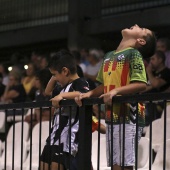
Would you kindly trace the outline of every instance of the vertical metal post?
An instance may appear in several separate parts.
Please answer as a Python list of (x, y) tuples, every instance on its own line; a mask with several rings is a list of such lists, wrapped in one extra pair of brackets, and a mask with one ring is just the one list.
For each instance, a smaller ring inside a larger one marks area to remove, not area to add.
[(153, 102), (151, 101), (148, 103), (152, 105), (149, 107), (149, 111), (150, 115), (149, 114), (150, 121), (149, 119), (150, 123), (149, 121), (150, 127), (150, 132), (149, 136), (150, 140), (149, 149), (149, 170), (151, 170), (152, 162), (152, 122), (154, 114)]
[(139, 121), (138, 108), (138, 103), (136, 103), (136, 132), (135, 145), (135, 170), (139, 169), (138, 168), (138, 144), (139, 140), (138, 142), (138, 137), (139, 133), (138, 135), (139, 126), (139, 122), (138, 119)]
[(83, 106), (79, 108), (79, 148), (78, 155), (79, 153), (78, 165), (78, 169), (83, 170), (90, 170), (91, 168), (91, 147), (92, 129), (92, 106)]
[(167, 118), (166, 105), (166, 101), (164, 101), (164, 146), (163, 150), (164, 148), (163, 157), (163, 169), (166, 169), (166, 133), (167, 129), (166, 131), (167, 125)]

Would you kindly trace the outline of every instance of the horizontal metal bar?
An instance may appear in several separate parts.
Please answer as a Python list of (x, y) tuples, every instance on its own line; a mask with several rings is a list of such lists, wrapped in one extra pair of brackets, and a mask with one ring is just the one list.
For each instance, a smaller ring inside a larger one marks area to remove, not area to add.
[[(153, 101), (151, 102), (158, 101), (170, 100), (170, 93), (151, 93), (149, 94), (141, 94), (129, 95), (117, 96), (113, 97), (113, 102), (119, 103), (130, 102), (146, 102)], [(49, 107), (52, 107), (52, 105), (51, 101), (42, 101), (40, 102), (29, 102), (21, 103), (5, 104), (1, 104), (0, 106), (0, 110), (18, 109), (29, 108)], [(90, 98), (86, 99), (83, 99), (82, 101), (83, 105), (104, 104), (103, 103), (103, 99), (97, 98)], [(60, 106), (77, 106), (76, 101), (72, 99), (70, 100), (63, 100), (60, 102)]]

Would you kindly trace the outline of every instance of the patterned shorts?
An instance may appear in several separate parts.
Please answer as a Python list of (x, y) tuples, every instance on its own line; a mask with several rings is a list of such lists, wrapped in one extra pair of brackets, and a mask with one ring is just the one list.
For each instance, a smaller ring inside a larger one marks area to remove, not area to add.
[[(126, 124), (125, 125), (125, 141), (124, 162), (124, 166), (134, 166), (135, 164), (135, 143), (136, 129), (136, 125)], [(122, 160), (123, 150), (123, 126), (122, 124), (120, 125), (113, 125), (113, 165), (117, 165), (122, 166), (123, 158)], [(111, 166), (111, 125), (109, 124), (107, 124), (106, 136), (107, 160), (107, 165), (110, 166)], [(138, 143), (141, 137), (143, 128), (139, 126), (138, 131)]]

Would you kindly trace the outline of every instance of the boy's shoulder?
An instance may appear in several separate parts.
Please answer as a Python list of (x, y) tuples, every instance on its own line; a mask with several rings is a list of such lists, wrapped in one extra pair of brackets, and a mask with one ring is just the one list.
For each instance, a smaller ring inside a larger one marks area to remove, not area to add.
[(112, 55), (114, 51), (110, 51), (108, 52), (104, 55), (104, 59), (106, 59), (110, 57), (110, 55)]
[(86, 92), (89, 91), (89, 85), (85, 78), (81, 78), (83, 77), (76, 79), (72, 82), (72, 86), (71, 84), (72, 89), (77, 90), (82, 90)]
[(86, 83), (87, 82), (85, 78), (83, 77), (79, 77), (81, 78), (78, 78), (74, 80), (73, 80), (72, 84), (76, 84), (81, 82)]

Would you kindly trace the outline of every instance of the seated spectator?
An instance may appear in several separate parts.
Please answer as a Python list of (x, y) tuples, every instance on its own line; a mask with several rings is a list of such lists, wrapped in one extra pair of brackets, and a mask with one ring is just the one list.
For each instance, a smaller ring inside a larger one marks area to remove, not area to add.
[(35, 94), (35, 90), (34, 86), (35, 82), (35, 67), (33, 63), (29, 63), (25, 73), (26, 73), (26, 77), (25, 75), (22, 79), (22, 83), (26, 92), (28, 99), (29, 100), (33, 101), (35, 99), (35, 95), (33, 94)]
[(157, 40), (157, 50), (164, 52), (166, 58), (165, 61), (165, 66), (169, 68), (170, 68), (170, 39), (166, 38), (161, 38)]
[[(9, 74), (9, 82), (6, 87), (3, 95), (1, 98), (1, 102), (4, 103), (16, 103), (25, 102), (26, 100), (26, 93), (24, 88), (22, 84), (21, 83), (21, 77), (20, 70), (17, 69), (19, 68), (13, 68), (13, 69)], [(22, 114), (22, 110), (20, 109), (16, 109), (15, 112), (13, 110), (8, 110), (7, 115), (9, 116), (14, 114), (15, 113), (15, 115), (20, 115)]]
[[(75, 51), (71, 51), (71, 52), (75, 58), (77, 62), (77, 66), (78, 64), (81, 68), (84, 74), (86, 71), (86, 66), (82, 61), (81, 63), (82, 59), (81, 61), (81, 56), (79, 51), (73, 50)], [(83, 77), (81, 76), (79, 75), (79, 77)]]
[(81, 61), (81, 62), (87, 66), (89, 63), (87, 60), (87, 58), (89, 55), (89, 50), (84, 48), (82, 48), (81, 50), (80, 48)]
[(2, 78), (3, 79), (1, 72), (0, 75), (0, 100), (2, 96), (3, 95), (5, 90), (5, 86), (2, 82)]
[[(50, 97), (50, 96), (45, 95), (45, 89), (47, 84), (51, 77), (51, 74), (49, 70), (47, 69), (43, 69), (39, 71), (36, 74), (35, 86), (37, 90), (36, 89), (35, 97), (35, 101), (49, 101)], [(35, 111), (33, 115), (32, 125), (34, 126), (39, 122), (40, 122), (40, 109), (35, 109)], [(43, 109), (42, 110), (42, 118), (41, 120), (44, 121), (49, 120), (50, 118), (50, 110), (45, 108)], [(26, 122), (31, 123), (31, 115), (26, 115), (25, 120)]]
[(90, 50), (89, 53), (89, 57), (88, 55), (87, 59), (89, 63), (88, 67), (87, 65), (86, 73), (84, 73), (84, 74), (86, 78), (89, 83), (90, 87), (90, 89), (94, 89), (98, 83), (96, 82), (96, 78), (100, 67), (101, 65), (101, 56), (99, 51), (95, 49), (94, 50)]
[(164, 53), (160, 51), (156, 51), (154, 55), (151, 58), (149, 64), (146, 68), (146, 70), (148, 78), (149, 83), (145, 92), (163, 92), (168, 89), (170, 85), (170, 81), (169, 77), (170, 73), (170, 69), (168, 69), (165, 65), (165, 57)]
[[(165, 54), (161, 51), (156, 51), (155, 53), (150, 59), (149, 65), (147, 66), (146, 70), (148, 78), (148, 85), (145, 91), (143, 92), (148, 93), (153, 93), (162, 92), (166, 92), (166, 91), (170, 86), (170, 79), (169, 77), (170, 73), (170, 69), (165, 66)], [(154, 116), (153, 114), (151, 120), (157, 119), (161, 117), (162, 112), (163, 108), (163, 102), (160, 102), (156, 104), (153, 104), (155, 112)], [(146, 107), (146, 122), (148, 125), (149, 121), (149, 119), (148, 121), (150, 115), (149, 113), (149, 109), (151, 105), (152, 104), (147, 104)]]
[(46, 54), (39, 54), (40, 59), (39, 68), (41, 70), (47, 68), (48, 64), (48, 60), (49, 56)]
[(0, 72), (2, 75), (2, 83), (6, 86), (8, 84), (9, 80), (8, 73), (8, 69), (6, 65), (4, 64), (0, 64)]
[(14, 103), (25, 102), (26, 98), (26, 93), (24, 88), (22, 84), (21, 83), (21, 73), (20, 75), (19, 70), (15, 71), (17, 70), (12, 70), (9, 74), (9, 81), (8, 85), (7, 85), (4, 93), (2, 99), (4, 103)]

